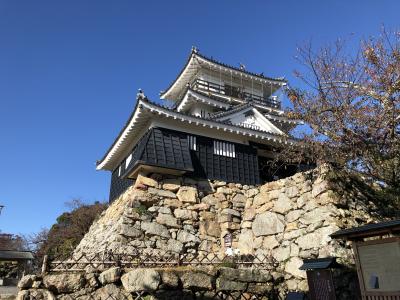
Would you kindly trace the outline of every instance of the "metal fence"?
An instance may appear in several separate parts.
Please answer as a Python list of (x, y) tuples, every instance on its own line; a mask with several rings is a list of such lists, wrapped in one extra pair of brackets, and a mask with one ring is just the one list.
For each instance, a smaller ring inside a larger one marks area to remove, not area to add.
[(220, 255), (216, 253), (206, 253), (200, 252), (195, 254), (189, 253), (181, 254), (166, 252), (160, 254), (138, 252), (127, 254), (106, 253), (88, 254), (82, 254), (70, 257), (66, 259), (62, 257), (50, 258), (45, 258), (43, 264), (42, 272), (57, 272), (80, 271), (84, 271), (88, 269), (95, 271), (99, 271), (118, 266), (124, 268), (147, 268), (158, 267), (156, 268), (183, 266), (223, 266), (239, 268), (246, 268), (255, 267), (259, 269), (272, 270), (277, 267), (277, 262), (272, 256), (256, 255), (236, 255), (234, 256)]
[[(110, 252), (93, 254), (83, 254), (67, 257), (45, 257), (43, 261), (42, 270), (42, 274), (69, 272), (101, 272), (112, 267), (119, 267), (127, 269), (132, 268), (167, 268), (181, 266), (190, 266), (195, 267), (206, 266), (242, 268), (255, 268), (265, 270), (272, 270), (277, 267), (277, 263), (271, 256), (255, 255), (241, 255), (231, 256), (200, 252), (195, 254), (188, 253), (182, 254), (172, 253), (166, 252), (157, 254), (138, 252), (127, 254), (118, 254)], [(112, 284), (112, 285), (100, 287), (91, 291), (86, 289), (84, 293), (80, 294), (65, 294), (57, 296), (57, 299), (68, 300), (159, 300), (163, 299), (168, 300), (180, 299), (189, 300), (201, 299), (246, 300), (277, 299), (277, 297), (270, 292), (266, 293), (260, 292), (254, 293), (246, 291), (227, 291), (209, 290), (205, 291), (196, 289), (180, 289), (148, 291), (129, 293), (122, 288)], [(23, 300), (31, 300), (48, 299), (46, 295), (41, 293), (40, 289), (38, 290), (30, 290), (28, 294), (19, 298)]]

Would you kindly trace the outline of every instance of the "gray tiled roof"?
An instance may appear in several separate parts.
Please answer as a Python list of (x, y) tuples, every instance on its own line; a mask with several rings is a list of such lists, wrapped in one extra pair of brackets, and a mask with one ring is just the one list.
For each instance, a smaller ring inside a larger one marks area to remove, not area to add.
[(336, 268), (341, 266), (336, 262), (336, 258), (334, 257), (325, 257), (327, 258), (311, 259), (307, 259), (303, 260), (303, 265), (298, 269), (302, 270), (321, 269)]
[(27, 251), (14, 251), (4, 250), (0, 250), (0, 260), (31, 260), (33, 259), (33, 255), (31, 252)]
[(377, 232), (381, 232), (385, 231), (389, 232), (394, 230), (400, 232), (400, 219), (396, 219), (398, 220), (393, 220), (384, 222), (368, 224), (361, 226), (337, 231), (330, 235), (333, 238), (343, 238), (351, 236), (359, 235), (368, 236), (372, 236)]

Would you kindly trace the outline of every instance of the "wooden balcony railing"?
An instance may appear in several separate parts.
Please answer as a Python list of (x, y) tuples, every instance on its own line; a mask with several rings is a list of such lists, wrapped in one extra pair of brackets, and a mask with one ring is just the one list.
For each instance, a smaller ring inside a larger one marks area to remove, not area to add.
[(269, 97), (264, 97), (243, 91), (239, 88), (227, 85), (221, 85), (211, 82), (199, 79), (195, 79), (197, 80), (191, 85), (192, 88), (216, 94), (233, 97), (244, 100), (249, 101), (255, 101), (260, 102), (267, 106), (274, 108), (281, 109), (281, 102), (273, 96)]

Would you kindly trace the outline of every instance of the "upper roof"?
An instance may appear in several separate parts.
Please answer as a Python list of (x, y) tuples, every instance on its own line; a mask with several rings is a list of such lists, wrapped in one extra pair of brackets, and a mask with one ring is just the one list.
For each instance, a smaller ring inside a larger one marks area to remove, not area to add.
[(181, 95), (182, 91), (184, 87), (196, 73), (200, 65), (205, 64), (205, 65), (217, 67), (219, 70), (227, 72), (232, 72), (237, 75), (241, 75), (245, 76), (261, 82), (267, 83), (274, 84), (278, 86), (282, 86), (286, 85), (287, 81), (283, 78), (277, 78), (267, 77), (262, 74), (253, 73), (248, 71), (244, 69), (225, 64), (216, 60), (212, 58), (207, 57), (199, 53), (199, 52), (196, 48), (192, 48), (192, 50), (189, 56), (185, 65), (177, 77), (170, 85), (166, 90), (161, 92), (160, 95), (161, 99), (168, 99), (178, 101)]
[(400, 233), (400, 219), (396, 219), (398, 220), (393, 220), (384, 222), (367, 224), (362, 226), (346, 229), (341, 230), (337, 231), (330, 235), (331, 237), (336, 239), (340, 238), (349, 239), (355, 239), (369, 237), (388, 234), (393, 233)]
[(113, 170), (131, 149), (140, 136), (138, 134), (149, 128), (151, 120), (154, 120), (154, 114), (158, 115), (158, 121), (164, 118), (169, 119), (184, 125), (189, 124), (203, 129), (221, 130), (236, 135), (251, 137), (260, 141), (264, 140), (272, 143), (281, 144), (294, 143), (295, 139), (291, 138), (286, 135), (278, 134), (272, 131), (268, 132), (235, 124), (227, 124), (226, 122), (210, 118), (203, 118), (176, 111), (170, 108), (151, 102), (147, 98), (137, 99), (136, 105), (127, 122), (111, 146), (100, 161), (97, 162), (97, 169)]

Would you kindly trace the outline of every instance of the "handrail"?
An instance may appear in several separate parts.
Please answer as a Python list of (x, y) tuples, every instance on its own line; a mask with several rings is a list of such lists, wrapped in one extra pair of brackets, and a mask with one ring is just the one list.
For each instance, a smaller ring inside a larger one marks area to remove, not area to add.
[(257, 101), (262, 103), (273, 108), (281, 109), (281, 102), (277, 100), (272, 97), (264, 97), (247, 92), (243, 91), (236, 87), (230, 87), (218, 84), (208, 81), (200, 79), (196, 79), (191, 86), (192, 88), (201, 90), (222, 95), (229, 96), (241, 99), (247, 101)]

